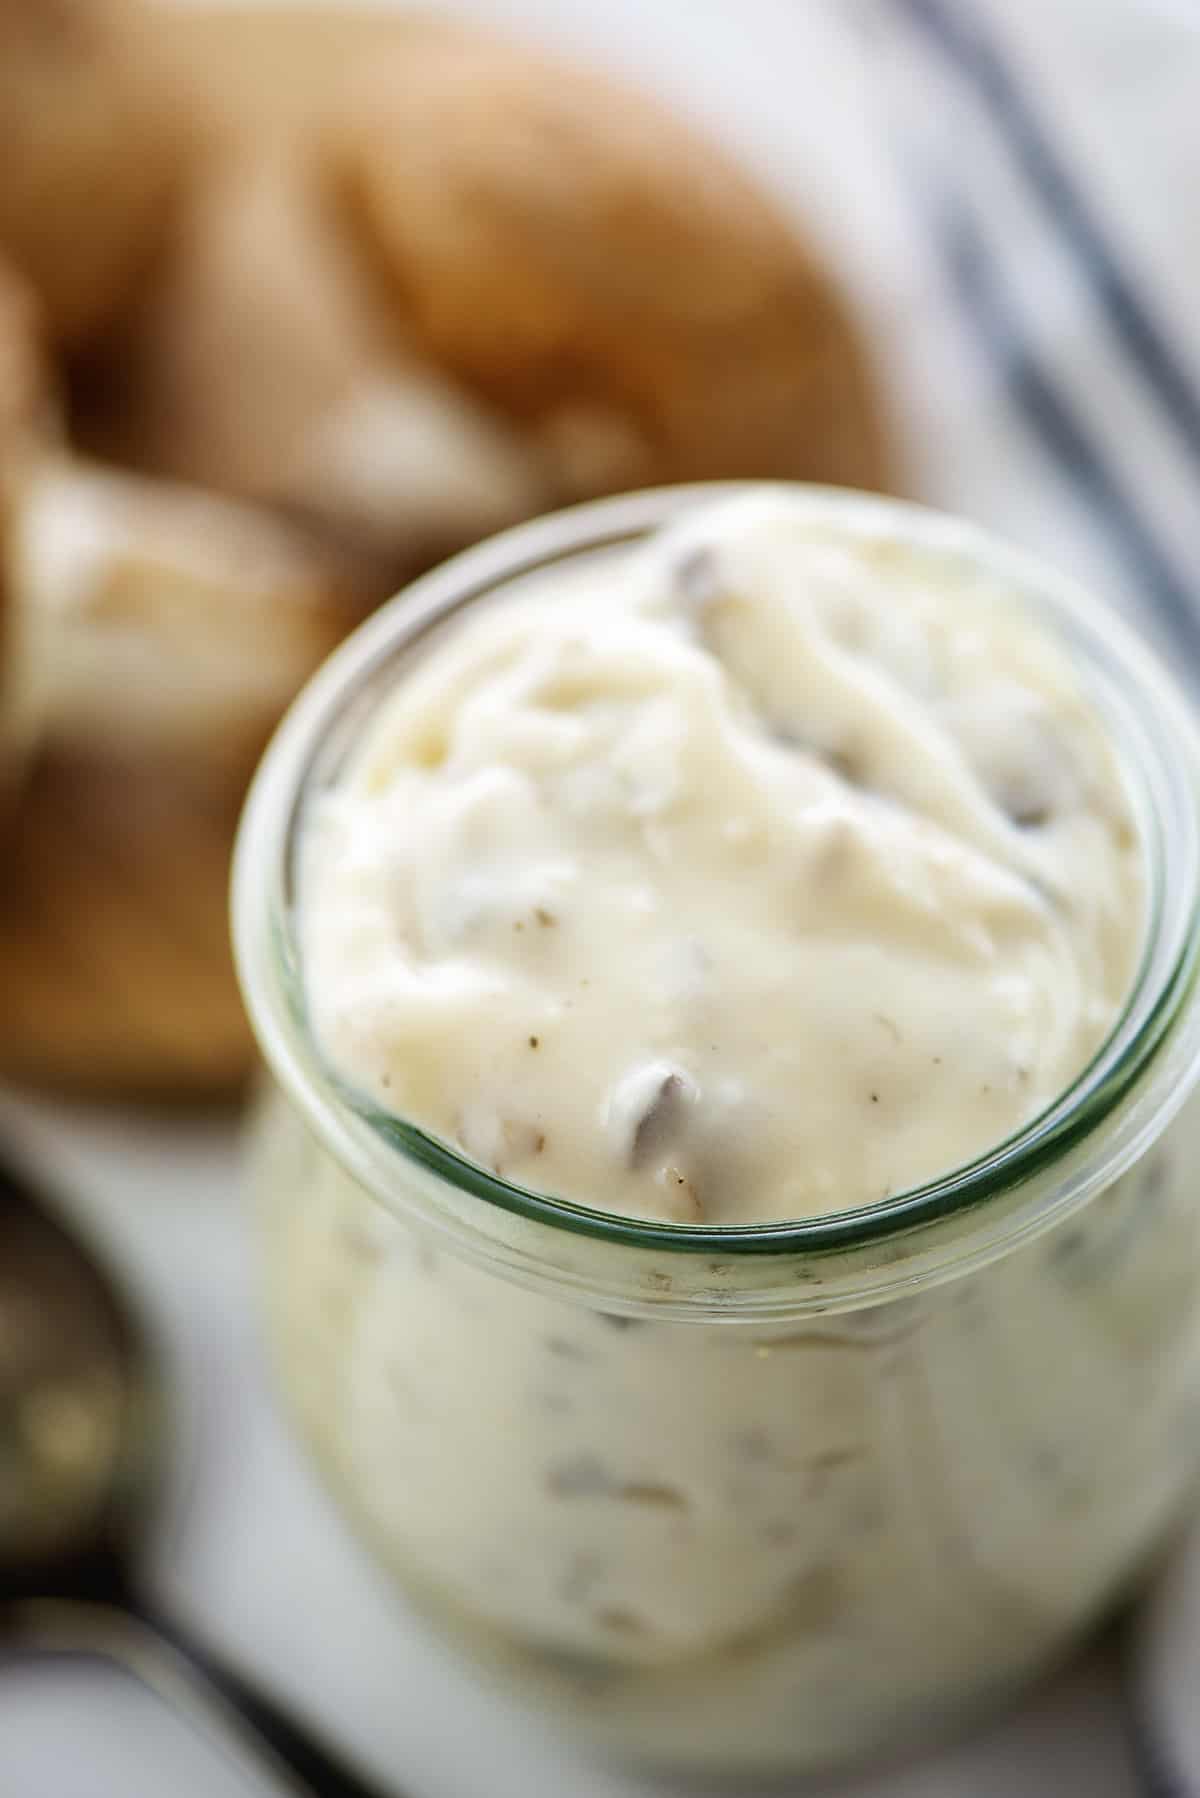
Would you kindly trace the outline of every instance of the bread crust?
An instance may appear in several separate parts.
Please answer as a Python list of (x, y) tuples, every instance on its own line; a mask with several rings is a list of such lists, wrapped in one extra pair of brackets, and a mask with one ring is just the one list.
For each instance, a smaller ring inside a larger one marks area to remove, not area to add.
[(34, 285), (56, 342), (73, 347), (86, 341), (117, 313), (148, 266), (166, 229), (170, 202), (186, 161), (191, 133), (190, 108), (181, 107), (160, 11), (135, 0), (3, 0), (0, 17), (0, 248)]
[[(81, 601), (102, 681), (106, 618), (119, 615), (201, 666), (204, 623), (247, 644), (280, 678), (229, 720), (174, 705), (133, 707), (115, 731), (102, 684), (64, 699), (9, 816), (11, 855), (0, 888), (0, 1075), (109, 1095), (198, 1096), (236, 1086), (254, 1058), (228, 958), (224, 901), (229, 853), (246, 768), (285, 696), (362, 609), (441, 556), (511, 521), (603, 492), (680, 480), (763, 475), (885, 487), (894, 477), (882, 409), (861, 331), (823, 253), (728, 155), (633, 87), (439, 17), (310, 5), (172, 12), (126, 0), (0, 0), (0, 243), (36, 292), (0, 275), (0, 633), (18, 559), (25, 606), (64, 565), (38, 547), (66, 541), (55, 514), (101, 518), (101, 562)], [(71, 454), (63, 447), (37, 307), (69, 378)], [(247, 590), (205, 543), (246, 531), (263, 551), (233, 558), (260, 571)], [(169, 479), (248, 503), (242, 515), (168, 487)], [(147, 480), (80, 465), (79, 451), (139, 469)]]
[[(888, 466), (863, 345), (844, 298), (821, 258), (764, 190), (713, 143), (629, 86), (534, 51), (485, 38), (436, 36), (422, 46), (376, 59), (355, 102), (328, 127), (327, 168), (349, 220), (349, 238), (369, 257), (391, 313), (418, 350), (538, 433), (554, 455), (557, 477), (573, 498), (603, 487), (731, 475), (813, 478), (864, 486), (884, 485)], [(578, 450), (603, 432), (626, 439), (627, 456), (593, 472)]]
[[(614, 490), (715, 476), (774, 476), (878, 487), (892, 481), (885, 427), (861, 332), (827, 263), (783, 210), (719, 148), (633, 88), (537, 51), (441, 20), (306, 7), (182, 16), (178, 25), (207, 139), (158, 276), (94, 362), (78, 417), (93, 451), (274, 504), (369, 552), (392, 585), (490, 530), (541, 510)], [(429, 416), (424, 456), (406, 449)]]

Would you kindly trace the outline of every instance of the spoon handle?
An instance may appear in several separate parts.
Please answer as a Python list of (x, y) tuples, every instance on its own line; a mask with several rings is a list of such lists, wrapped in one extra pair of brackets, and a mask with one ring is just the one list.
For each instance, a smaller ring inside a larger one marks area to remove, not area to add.
[(175, 1709), (188, 1714), (209, 1734), (216, 1732), (234, 1741), (306, 1798), (403, 1798), (395, 1788), (386, 1794), (356, 1773), (318, 1736), (184, 1627), (138, 1598), (111, 1603), (49, 1598), (24, 1600), (6, 1608), (7, 1640), (39, 1653), (81, 1655), (118, 1664)]

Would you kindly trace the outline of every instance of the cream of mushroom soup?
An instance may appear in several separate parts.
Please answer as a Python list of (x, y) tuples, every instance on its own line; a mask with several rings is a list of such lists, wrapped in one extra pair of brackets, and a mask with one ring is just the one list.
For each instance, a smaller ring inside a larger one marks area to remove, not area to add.
[(1116, 761), (1065, 651), (1012, 595), (968, 576), (952, 583), (921, 554), (817, 525), (783, 493), (727, 501), (622, 558), (451, 627), (373, 720), (347, 771), (308, 819), (301, 866), (301, 939), (307, 1000), (318, 1042), (337, 1076), (509, 1180), (606, 1210), (689, 1223), (726, 1224), (788, 1219), (868, 1205), (934, 1177), (999, 1143), (1059, 1095), (1104, 1039), (1127, 991), (1142, 935), (1142, 858)]

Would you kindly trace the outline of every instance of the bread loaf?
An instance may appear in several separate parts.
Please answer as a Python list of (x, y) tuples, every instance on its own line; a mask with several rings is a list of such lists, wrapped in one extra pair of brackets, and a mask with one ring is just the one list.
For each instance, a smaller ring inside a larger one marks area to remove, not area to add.
[(368, 552), (392, 583), (502, 523), (605, 491), (706, 477), (771, 475), (880, 487), (890, 480), (884, 425), (862, 338), (834, 276), (799, 227), (719, 148), (619, 81), (459, 25), (392, 13), (276, 8), (180, 17), (176, 60), (190, 68), (208, 146), (175, 217), (170, 252), (115, 336), (104, 340), (80, 389), (79, 428), (96, 451), (277, 506)]
[(88, 340), (115, 314), (148, 267), (167, 227), (171, 197), (187, 160), (193, 113), (178, 103), (183, 76), (172, 71), (170, 38), (159, 9), (135, 0), (4, 0), (0, 7), (0, 249), (35, 286), (56, 341), (73, 346)]
[(61, 440), (33, 297), (18, 279), (0, 266), (0, 907), (0, 1075), (103, 1090), (180, 1091), (230, 1085), (248, 1069), (252, 1051), (229, 967), (225, 904), (229, 850), (244, 783), (274, 721), (299, 685), (362, 613), (354, 576), (297, 530), (240, 502), (81, 462)]
[(226, 950), (225, 876), (245, 774), (272, 720), (309, 670), (365, 609), (433, 561), (505, 524), (604, 491), (711, 477), (765, 475), (883, 487), (894, 476), (881, 403), (862, 336), (836, 277), (802, 228), (717, 146), (620, 81), (451, 21), (389, 10), (292, 6), (177, 11), (132, 0), (0, 0), (0, 248), (19, 276), (0, 275), (0, 793), (9, 784), (0, 903), (0, 1073), (105, 1093), (203, 1093), (236, 1084), (253, 1057)]

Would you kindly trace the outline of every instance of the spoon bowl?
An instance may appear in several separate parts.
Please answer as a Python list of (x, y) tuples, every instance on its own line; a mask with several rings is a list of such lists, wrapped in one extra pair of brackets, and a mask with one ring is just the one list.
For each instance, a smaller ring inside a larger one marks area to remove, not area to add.
[(114, 1661), (210, 1727), (220, 1729), (309, 1798), (381, 1798), (316, 1735), (150, 1600), (139, 1577), (139, 1548), (151, 1523), (167, 1439), (167, 1408), (149, 1338), (114, 1280), (25, 1178), (0, 1163), (0, 1646), (12, 1653), (79, 1654)]
[(162, 1407), (149, 1375), (150, 1358), (136, 1322), (100, 1269), (47, 1210), (35, 1206), (17, 1180), (0, 1169), (0, 1598), (105, 1587), (114, 1579), (128, 1541), (148, 1507), (150, 1488), (161, 1461)]

